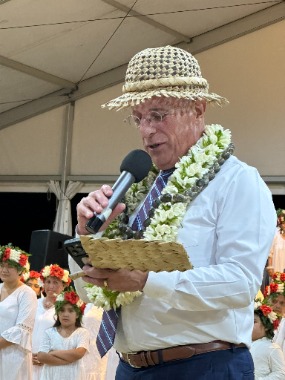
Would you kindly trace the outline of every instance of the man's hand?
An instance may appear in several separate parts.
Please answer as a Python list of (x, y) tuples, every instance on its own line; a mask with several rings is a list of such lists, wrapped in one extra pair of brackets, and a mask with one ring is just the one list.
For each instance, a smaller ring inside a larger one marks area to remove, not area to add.
[(100, 269), (85, 265), (83, 268), (84, 273), (87, 275), (83, 277), (84, 281), (91, 283), (97, 286), (102, 287), (107, 286), (108, 289), (116, 291), (124, 292), (128, 291), (132, 292), (137, 291), (142, 291), (146, 283), (148, 276), (148, 272), (144, 272), (137, 270), (132, 271), (125, 269), (114, 270), (110, 269)]
[[(108, 206), (109, 198), (112, 196), (113, 192), (112, 188), (108, 185), (104, 185), (98, 190), (94, 191), (90, 193), (79, 202), (77, 206), (77, 222), (78, 220), (77, 229), (77, 233), (80, 235), (85, 235), (90, 233), (85, 228), (87, 221), (94, 216), (94, 213), (99, 214)], [(100, 230), (105, 230), (108, 225), (125, 209), (125, 205), (123, 203), (119, 203), (114, 209), (110, 216), (102, 226)]]

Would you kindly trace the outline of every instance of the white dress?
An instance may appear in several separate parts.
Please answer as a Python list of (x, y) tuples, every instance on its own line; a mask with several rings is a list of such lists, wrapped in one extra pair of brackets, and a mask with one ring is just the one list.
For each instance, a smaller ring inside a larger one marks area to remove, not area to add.
[[(83, 318), (83, 325), (89, 330), (91, 335), (90, 346), (90, 355), (86, 354), (84, 357), (88, 371), (88, 375), (87, 380), (114, 380), (117, 367), (119, 362), (119, 358), (114, 348), (111, 348), (109, 352), (101, 359), (96, 346), (96, 339), (101, 322), (103, 309), (95, 307), (88, 299), (85, 289), (86, 282), (83, 281), (82, 278), (77, 278), (74, 282), (76, 290), (82, 300), (87, 303)], [(69, 256), (69, 267), (71, 274), (81, 270), (77, 263)]]
[[(35, 292), (29, 287), (25, 285), (22, 285), (0, 303), (0, 331), (1, 337), (10, 342), (13, 342), (14, 344), (3, 349), (0, 349), (0, 380), (32, 380), (32, 331), (36, 310), (37, 300)], [(0, 294), (4, 284), (0, 283)]]
[(96, 339), (100, 324), (102, 314), (102, 310), (96, 307), (92, 303), (88, 303), (85, 308), (83, 317), (82, 321), (82, 325), (89, 331), (90, 335), (90, 341), (89, 352), (84, 355), (83, 359), (84, 365), (86, 372), (86, 380), (104, 380), (106, 371), (107, 361), (107, 356), (101, 359), (96, 344)]
[(281, 320), (281, 321), (277, 330), (275, 330), (274, 335), (273, 342), (274, 342), (280, 346), (285, 358), (285, 320), (284, 316)]
[[(57, 328), (51, 327), (44, 332), (44, 336), (38, 352), (45, 352), (47, 353), (52, 350), (68, 350), (77, 348), (82, 347), (88, 350), (89, 348), (89, 333), (87, 329), (80, 327), (75, 330), (69, 337), (63, 337), (58, 333)], [(40, 380), (54, 380), (58, 379), (63, 380), (86, 380), (83, 358), (82, 358), (74, 362), (66, 365), (44, 365), (42, 370)]]
[(255, 380), (267, 379), (274, 380), (285, 380), (285, 360), (282, 352), (280, 348), (277, 344), (271, 342), (271, 340), (265, 337), (264, 337), (253, 342), (250, 351), (254, 362), (255, 372)]
[[(55, 310), (54, 306), (48, 309), (44, 308), (43, 302), (45, 298), (39, 298), (37, 301), (37, 308), (34, 326), (32, 337), (32, 353), (38, 353), (40, 345), (44, 335), (44, 331), (48, 328), (52, 327), (55, 322)], [(33, 365), (33, 380), (39, 380), (43, 367), (41, 366)]]
[(272, 258), (272, 265), (274, 269), (274, 271), (283, 272), (285, 269), (285, 236), (280, 234), (279, 229), (275, 232), (275, 236), (270, 250), (270, 255)]

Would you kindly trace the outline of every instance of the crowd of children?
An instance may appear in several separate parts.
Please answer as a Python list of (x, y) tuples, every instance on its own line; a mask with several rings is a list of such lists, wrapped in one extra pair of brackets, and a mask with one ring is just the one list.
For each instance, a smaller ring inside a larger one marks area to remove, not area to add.
[(106, 372), (107, 358), (100, 359), (96, 346), (96, 337), (99, 327), (102, 312), (90, 303), (86, 305), (70, 285), (71, 281), (68, 271), (55, 264), (47, 265), (39, 272), (29, 269), (28, 254), (20, 249), (9, 244), (0, 248), (0, 296), (0, 379), (21, 380), (45, 380), (50, 379), (73, 380), (106, 380)]
[[(39, 272), (29, 269), (29, 254), (10, 244), (0, 248), (0, 379), (21, 380), (51, 380), (55, 379), (68, 380), (106, 380), (107, 357), (100, 359), (96, 346), (96, 338), (99, 328), (102, 311), (90, 303), (86, 305), (70, 285), (71, 281), (68, 270), (62, 268), (56, 264), (47, 265)], [(277, 380), (285, 380), (285, 272), (275, 270), (278, 263), (285, 267), (285, 250), (282, 260), (280, 250), (274, 253), (275, 238), (270, 255), (270, 261), (267, 267), (270, 279), (260, 299), (256, 299), (253, 318), (252, 345), (250, 349), (254, 364), (256, 380), (266, 379)], [(277, 210), (278, 221), (277, 232), (285, 243), (285, 210)], [(279, 256), (274, 259), (274, 254)]]

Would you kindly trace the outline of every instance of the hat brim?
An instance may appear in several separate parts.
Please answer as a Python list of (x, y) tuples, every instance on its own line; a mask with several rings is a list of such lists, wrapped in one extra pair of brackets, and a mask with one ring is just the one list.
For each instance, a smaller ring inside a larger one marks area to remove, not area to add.
[(129, 107), (133, 107), (153, 97), (173, 97), (179, 99), (186, 99), (195, 101), (204, 99), (208, 103), (216, 104), (220, 106), (226, 105), (229, 101), (225, 98), (217, 94), (205, 92), (200, 90), (196, 92), (191, 89), (191, 90), (174, 87), (170, 89), (160, 89), (150, 90), (142, 92), (128, 92), (114, 99), (113, 99), (102, 105), (102, 108), (107, 108), (111, 110), (120, 110)]

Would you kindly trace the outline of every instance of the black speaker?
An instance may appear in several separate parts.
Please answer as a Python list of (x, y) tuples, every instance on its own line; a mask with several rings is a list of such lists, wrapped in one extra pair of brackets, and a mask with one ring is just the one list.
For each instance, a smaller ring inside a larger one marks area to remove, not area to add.
[(44, 266), (52, 264), (57, 264), (64, 269), (68, 269), (68, 255), (63, 248), (63, 244), (65, 240), (73, 238), (71, 236), (63, 234), (49, 230), (36, 230), (32, 231), (30, 243), (30, 247), (29, 252), (32, 255), (28, 258), (31, 266), (31, 270), (40, 271)]

